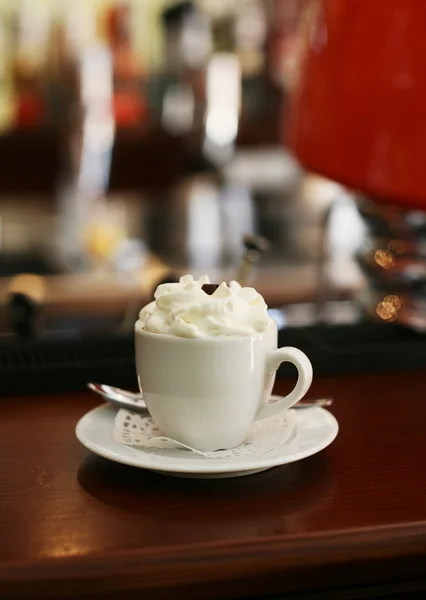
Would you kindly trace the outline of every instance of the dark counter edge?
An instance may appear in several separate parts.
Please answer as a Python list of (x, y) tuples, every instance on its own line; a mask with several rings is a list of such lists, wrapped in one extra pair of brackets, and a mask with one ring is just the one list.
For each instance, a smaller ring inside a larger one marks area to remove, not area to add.
[[(88, 381), (98, 381), (121, 387), (137, 387), (133, 332), (110, 334), (89, 335), (66, 338), (46, 338), (22, 340), (0, 338), (0, 378), (1, 382), (0, 397), (30, 394), (55, 393), (84, 390)], [(367, 322), (356, 325), (290, 327), (279, 330), (278, 346), (295, 346), (307, 354), (311, 361), (316, 375), (336, 375), (426, 369), (426, 336), (395, 324), (385, 325)], [(278, 371), (279, 376), (292, 375), (294, 367), (284, 362)]]
[(30, 563), (10, 563), (0, 565), (0, 598), (87, 598), (101, 594), (105, 599), (116, 593), (144, 592), (144, 598), (168, 598), (171, 590), (185, 594), (185, 598), (214, 598), (219, 592), (221, 598), (249, 598), (283, 593), (319, 591), (336, 586), (403, 583), (412, 582), (426, 590), (426, 534), (426, 522), (315, 535), (284, 537), (280, 540), (265, 538), (242, 544), (195, 544), (188, 547), (182, 545), (160, 550), (156, 548), (100, 555), (63, 557)]

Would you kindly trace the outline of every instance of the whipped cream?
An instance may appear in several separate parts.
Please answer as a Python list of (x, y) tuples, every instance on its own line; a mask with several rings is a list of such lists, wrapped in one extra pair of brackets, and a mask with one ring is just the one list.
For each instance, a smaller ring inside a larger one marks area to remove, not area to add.
[(241, 286), (238, 282), (232, 281), (228, 285), (223, 281), (211, 296), (203, 290), (201, 286), (211, 282), (207, 276), (203, 276), (196, 280), (190, 275), (181, 276), (179, 283), (170, 283), (159, 285), (154, 295), (155, 300), (143, 308), (140, 312), (138, 326), (146, 331), (150, 332), (190, 338), (205, 338), (223, 336), (249, 335), (265, 331), (271, 321), (267, 313), (267, 306), (263, 298), (254, 288)]

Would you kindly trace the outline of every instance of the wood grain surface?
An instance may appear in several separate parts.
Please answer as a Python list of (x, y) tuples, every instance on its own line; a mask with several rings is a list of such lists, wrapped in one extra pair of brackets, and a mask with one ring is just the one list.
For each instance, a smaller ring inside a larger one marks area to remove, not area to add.
[[(277, 597), (322, 593), (331, 598), (359, 598), (381, 594), (385, 597), (407, 597), (426, 586), (426, 373), (412, 373), (319, 379), (313, 385), (309, 396), (331, 395), (336, 399), (332, 409), (340, 424), (340, 432), (335, 442), (320, 454), (300, 462), (246, 478), (231, 480), (204, 481), (175, 479), (112, 463), (89, 454), (77, 441), (74, 434), (75, 422), (99, 400), (90, 394), (1, 399), (0, 440), (0, 598), (177, 598), (191, 599)], [(292, 381), (279, 381), (276, 389), (283, 392), (292, 385)]]

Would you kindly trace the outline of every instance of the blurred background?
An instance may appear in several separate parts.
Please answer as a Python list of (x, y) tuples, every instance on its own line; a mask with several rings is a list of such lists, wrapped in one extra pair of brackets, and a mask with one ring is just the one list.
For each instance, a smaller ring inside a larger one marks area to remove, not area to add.
[[(109, 374), (109, 383), (121, 383), (133, 377), (132, 325), (157, 284), (186, 273), (210, 275), (212, 281), (235, 278), (251, 236), (265, 249), (253, 258), (250, 282), (262, 293), (280, 327), (281, 342), (304, 348), (320, 372), (395, 367), (393, 342), (424, 346), (422, 314), (407, 300), (407, 281), (417, 287), (416, 306), (422, 298), (422, 261), (404, 263), (404, 282), (387, 279), (407, 247), (407, 240), (384, 225), (383, 216), (357, 186), (343, 187), (346, 178), (321, 176), (327, 169), (304, 169), (288, 145), (293, 89), (298, 85), (307, 34), (314, 49), (324, 44), (324, 30), (310, 27), (322, 3), (307, 0), (0, 0), (0, 368), (5, 390), (68, 387)], [(417, 209), (396, 218), (404, 231), (424, 228), (423, 213)]]

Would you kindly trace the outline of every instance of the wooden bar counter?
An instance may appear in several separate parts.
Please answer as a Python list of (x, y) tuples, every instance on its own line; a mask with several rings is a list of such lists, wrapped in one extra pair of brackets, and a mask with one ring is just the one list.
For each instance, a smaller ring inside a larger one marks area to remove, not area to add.
[[(0, 599), (118, 598), (162, 599), (335, 598), (419, 598), (426, 585), (426, 373), (400, 373), (316, 379), (308, 396), (334, 396), (332, 410), (340, 423), (340, 432), (334, 443), (320, 454), (300, 462), (246, 478), (206, 481), (175, 479), (115, 464), (89, 454), (77, 441), (73, 432), (78, 419), (99, 401), (89, 394), (1, 399), (0, 438)], [(277, 392), (289, 388), (292, 382), (278, 381)]]

